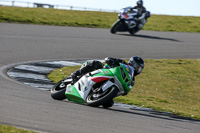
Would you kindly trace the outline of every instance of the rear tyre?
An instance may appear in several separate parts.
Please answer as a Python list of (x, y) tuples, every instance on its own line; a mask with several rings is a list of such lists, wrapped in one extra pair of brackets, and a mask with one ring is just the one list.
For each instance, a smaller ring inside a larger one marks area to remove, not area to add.
[(104, 108), (104, 104), (107, 109), (106, 105), (107, 106), (106, 104), (113, 100), (114, 96), (115, 98), (116, 96), (119, 91), (119, 89), (115, 86), (113, 86), (111, 87), (99, 97), (93, 97), (96, 95), (92, 92), (90, 93), (86, 99), (86, 101), (87, 105), (95, 107), (97, 107), (101, 105), (103, 105)]
[(67, 83), (69, 82), (65, 83), (67, 82), (63, 83), (63, 81), (68, 78), (64, 78), (66, 79), (61, 80), (57, 83), (51, 88), (51, 97), (56, 100), (62, 100), (66, 99), (65, 93), (67, 84), (71, 83), (72, 82)]
[(129, 33), (134, 36), (138, 31), (139, 30), (133, 29), (128, 31), (130, 32)]
[(114, 104), (114, 100), (112, 98), (112, 100), (104, 104), (102, 104), (103, 108), (108, 108), (113, 106)]

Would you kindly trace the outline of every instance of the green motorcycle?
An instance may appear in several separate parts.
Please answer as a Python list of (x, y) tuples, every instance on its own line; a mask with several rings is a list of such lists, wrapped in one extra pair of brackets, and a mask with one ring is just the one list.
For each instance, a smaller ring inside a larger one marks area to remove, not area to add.
[(99, 69), (92, 72), (88, 73), (80, 78), (76, 83), (72, 85), (71, 83), (73, 78), (69, 77), (68, 77), (62, 80), (55, 84), (51, 90), (51, 97), (56, 100), (62, 100), (66, 99), (70, 101), (73, 101), (77, 103), (85, 103), (90, 106), (97, 107), (101, 105), (105, 108), (110, 107), (108, 104), (111, 101), (116, 97), (122, 95), (128, 94), (132, 87), (131, 85), (132, 83), (132, 79), (134, 75), (134, 68), (128, 65), (122, 64), (120, 64), (120, 66), (113, 68), (109, 68), (106, 64), (107, 69)]

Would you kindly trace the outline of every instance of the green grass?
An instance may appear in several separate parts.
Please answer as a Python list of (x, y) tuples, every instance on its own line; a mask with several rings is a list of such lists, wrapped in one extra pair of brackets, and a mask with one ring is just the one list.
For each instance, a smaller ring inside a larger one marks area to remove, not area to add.
[(34, 133), (36, 132), (25, 130), (19, 129), (12, 126), (2, 125), (0, 125), (0, 133)]
[(62, 10), (51, 9), (39, 8), (28, 8), (10, 7), (0, 7), (0, 22), (22, 23), (35, 24), (53, 25), (66, 26), (71, 26), (88, 27), (107, 28), (111, 27), (109, 26), (115, 21), (113, 21), (116, 16), (116, 15), (112, 13), (98, 12), (82, 11)]
[[(176, 115), (184, 116), (193, 118), (200, 119), (200, 64), (200, 60), (192, 59), (145, 59), (145, 69), (140, 75), (136, 77), (136, 83), (129, 94), (126, 96), (122, 96), (115, 98), (115, 102), (119, 102), (127, 104), (140, 106), (143, 107), (148, 107), (160, 111), (165, 111), (170, 112)], [(70, 66), (52, 71), (47, 77), (56, 83), (57, 82), (65, 77), (69, 76), (73, 71), (77, 70), (81, 66), (75, 66), (73, 67)]]
[[(111, 28), (112, 24), (118, 19), (117, 14), (118, 13), (99, 12), (85, 11), (60, 10), (55, 9), (37, 8), (30, 8), (10, 7), (6, 7), (0, 6), (0, 22), (17, 23), (35, 24), (48, 25), (69, 26), (87, 27), (104, 28)], [(164, 31), (185, 32), (200, 32), (200, 17), (189, 17), (177, 16), (157, 15), (152, 15), (151, 17), (146, 24), (143, 29), (145, 30), (160, 31)]]

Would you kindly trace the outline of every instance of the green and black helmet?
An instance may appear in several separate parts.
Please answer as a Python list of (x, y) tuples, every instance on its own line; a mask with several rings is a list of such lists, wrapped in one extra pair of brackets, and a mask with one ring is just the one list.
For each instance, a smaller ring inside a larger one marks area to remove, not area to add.
[(141, 57), (137, 56), (132, 56), (134, 57), (131, 57), (128, 63), (130, 66), (134, 67), (135, 71), (134, 72), (134, 76), (135, 76), (141, 73), (144, 67), (144, 61)]

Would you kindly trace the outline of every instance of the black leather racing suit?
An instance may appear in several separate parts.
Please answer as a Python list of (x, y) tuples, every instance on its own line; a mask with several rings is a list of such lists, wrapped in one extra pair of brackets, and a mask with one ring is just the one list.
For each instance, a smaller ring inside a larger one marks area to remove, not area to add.
[[(95, 60), (88, 60), (90, 61), (86, 61), (85, 64), (84, 62), (81, 68), (71, 74), (72, 78), (77, 81), (80, 77), (86, 74), (95, 70), (103, 68), (104, 65), (99, 61)], [(106, 57), (105, 60), (106, 63), (112, 68), (116, 67), (120, 65), (119, 63), (122, 63), (127, 65), (127, 64), (124, 60), (120, 59), (118, 59), (110, 57)]]

